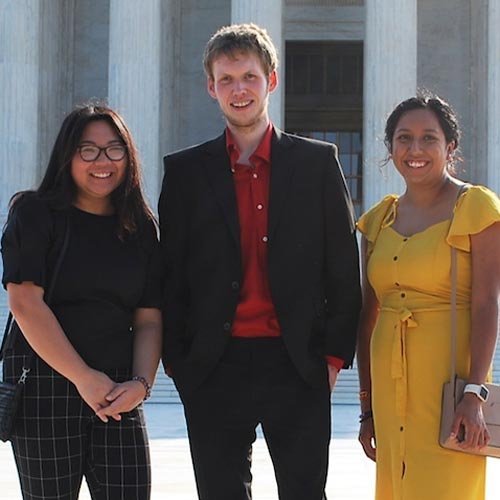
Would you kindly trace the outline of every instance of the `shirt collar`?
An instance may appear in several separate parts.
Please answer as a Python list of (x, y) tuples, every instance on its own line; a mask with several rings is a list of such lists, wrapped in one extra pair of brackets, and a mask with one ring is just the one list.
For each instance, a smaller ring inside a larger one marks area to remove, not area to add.
[[(250, 157), (252, 162), (258, 158), (259, 159), (269, 164), (271, 157), (271, 146), (273, 131), (274, 129), (272, 123), (270, 122), (260, 143)], [(233, 168), (239, 157), (239, 151), (236, 143), (230, 129), (226, 127), (226, 148)]]

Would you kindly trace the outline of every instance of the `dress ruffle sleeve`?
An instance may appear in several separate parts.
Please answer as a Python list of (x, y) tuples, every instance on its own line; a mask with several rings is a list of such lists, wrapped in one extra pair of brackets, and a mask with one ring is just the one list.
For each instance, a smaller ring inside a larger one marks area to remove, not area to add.
[(4, 289), (8, 283), (34, 282), (38, 286), (44, 287), (46, 282), (46, 259), (52, 237), (53, 226), (52, 217), (47, 204), (40, 200), (30, 197), (30, 199), (22, 199), (17, 202), (4, 230), (1, 241), (1, 248), (3, 263), (3, 272), (2, 281)]
[(461, 195), (455, 207), (453, 220), (447, 236), (447, 244), (465, 252), (470, 252), (471, 247), (470, 240), (470, 235), (477, 234), (493, 224), (500, 221), (500, 201), (497, 195), (490, 190), (482, 186), (471, 186), (468, 190)]
[(365, 237), (368, 243), (368, 252), (369, 255), (381, 229), (386, 226), (392, 224), (395, 216), (395, 212), (397, 196), (391, 194), (386, 196), (361, 216), (357, 223), (357, 228)]

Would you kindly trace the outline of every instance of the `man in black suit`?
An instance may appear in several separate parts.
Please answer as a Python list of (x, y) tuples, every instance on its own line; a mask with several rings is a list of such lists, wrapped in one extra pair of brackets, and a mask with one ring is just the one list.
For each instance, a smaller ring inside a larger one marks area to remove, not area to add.
[(221, 137), (165, 157), (165, 176), (159, 206), (161, 237), (166, 267), (164, 364), (174, 379), (184, 405), (199, 497), (203, 500), (249, 500), (251, 496), (251, 450), (257, 424), (261, 424), (275, 469), (280, 500), (324, 500), (330, 433), (330, 394), (340, 368), (352, 365), (360, 301), (358, 255), (351, 201), (340, 169), (335, 145), (288, 135), (271, 125), (268, 114), (268, 95), (277, 87), (277, 53), (266, 31), (252, 24), (223, 27), (207, 43), (204, 60), (209, 94), (217, 101), (228, 125)]

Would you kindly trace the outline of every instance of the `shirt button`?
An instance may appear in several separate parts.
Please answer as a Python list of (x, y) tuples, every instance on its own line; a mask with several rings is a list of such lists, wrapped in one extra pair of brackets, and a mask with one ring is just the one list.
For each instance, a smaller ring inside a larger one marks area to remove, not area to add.
[(404, 242), (408, 241), (408, 238), (404, 238), (403, 240)]
[(262, 204), (258, 204), (257, 207), (258, 210), (262, 210), (263, 209), (263, 205)]
[(233, 290), (238, 290), (239, 288), (239, 283), (237, 281), (233, 281), (231, 285)]
[(404, 298), (406, 297), (406, 294), (405, 293), (401, 293), (401, 297)]
[(257, 179), (258, 178), (258, 174), (257, 173), (253, 173), (253, 175), (252, 175), (254, 179)]
[(395, 286), (399, 287), (401, 285), (397, 282), (395, 282)]
[(397, 261), (398, 259), (397, 255), (396, 257), (395, 255), (393, 258), (394, 261)]
[(235, 169), (233, 168), (231, 168), (231, 172), (234, 173), (235, 173)]
[(229, 331), (231, 328), (231, 323), (229, 322), (225, 322), (223, 326), (223, 327), (225, 331)]
[(266, 243), (267, 241), (268, 243), (268, 238), (269, 237), (266, 236), (262, 237), (262, 241)]

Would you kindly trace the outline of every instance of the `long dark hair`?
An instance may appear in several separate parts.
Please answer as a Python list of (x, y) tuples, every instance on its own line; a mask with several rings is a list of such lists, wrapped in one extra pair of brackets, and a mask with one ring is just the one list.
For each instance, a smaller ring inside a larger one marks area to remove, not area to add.
[(154, 221), (154, 216), (144, 198), (141, 180), (141, 173), (138, 152), (129, 129), (121, 116), (107, 105), (100, 103), (90, 103), (78, 106), (66, 116), (55, 141), (46, 170), (40, 185), (35, 191), (26, 191), (15, 194), (11, 201), (9, 216), (17, 202), (29, 193), (48, 201), (53, 209), (65, 209), (70, 207), (75, 198), (77, 190), (71, 174), (71, 167), (72, 159), (77, 149), (86, 126), (92, 121), (105, 121), (112, 127), (126, 147), (127, 165), (123, 182), (111, 193), (111, 201), (116, 213), (118, 221), (117, 234), (122, 239), (135, 233), (146, 218)]

